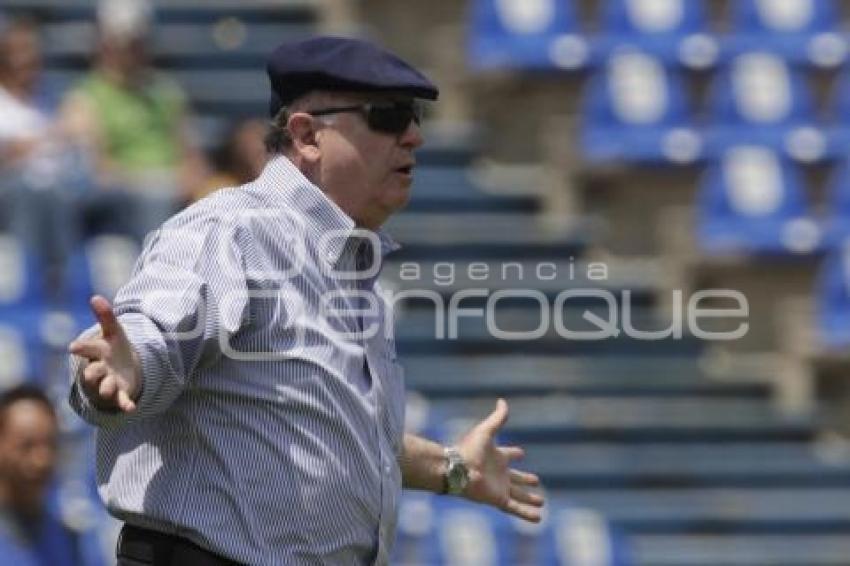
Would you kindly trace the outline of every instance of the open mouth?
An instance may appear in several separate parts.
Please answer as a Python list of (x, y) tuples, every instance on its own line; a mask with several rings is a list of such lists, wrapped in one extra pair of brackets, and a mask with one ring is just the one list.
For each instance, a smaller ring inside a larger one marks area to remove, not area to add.
[(413, 171), (413, 165), (405, 165), (407, 166), (400, 167), (396, 169), (396, 173), (397, 172), (407, 175), (412, 175)]

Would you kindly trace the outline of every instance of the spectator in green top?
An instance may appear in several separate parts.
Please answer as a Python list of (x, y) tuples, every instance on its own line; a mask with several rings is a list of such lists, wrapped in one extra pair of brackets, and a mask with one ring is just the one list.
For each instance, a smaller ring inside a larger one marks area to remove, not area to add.
[(68, 95), (63, 106), (63, 116), (77, 142), (91, 152), (94, 165), (95, 184), (98, 188), (87, 208), (103, 214), (119, 226), (129, 226), (132, 234), (141, 237), (173, 213), (178, 204), (186, 199), (205, 178), (205, 163), (201, 153), (194, 146), (188, 124), (186, 99), (179, 85), (151, 68), (148, 48), (152, 19), (152, 7), (144, 0), (101, 0), (98, 6), (98, 47), (94, 68)]

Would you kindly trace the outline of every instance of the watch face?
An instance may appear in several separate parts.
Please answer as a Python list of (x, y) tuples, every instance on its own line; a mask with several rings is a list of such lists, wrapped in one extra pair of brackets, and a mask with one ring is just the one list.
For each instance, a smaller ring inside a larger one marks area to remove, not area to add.
[(451, 467), (448, 476), (449, 485), (451, 490), (455, 492), (460, 492), (467, 486), (469, 478), (468, 477), (468, 473), (465, 465), (458, 463)]

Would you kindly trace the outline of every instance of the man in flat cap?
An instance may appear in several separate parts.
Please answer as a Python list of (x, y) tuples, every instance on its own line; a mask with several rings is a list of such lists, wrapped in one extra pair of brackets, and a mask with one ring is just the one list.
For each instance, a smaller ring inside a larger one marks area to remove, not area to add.
[(99, 323), (71, 344), (73, 379), (70, 403), (83, 418), (98, 426), (97, 468), (100, 493), (112, 513), (126, 522), (119, 545), (120, 564), (386, 564), (395, 530), (401, 486), (457, 495), (494, 506), (529, 521), (539, 521), (542, 498), (531, 490), (538, 477), (509, 467), (523, 450), (495, 445), (494, 437), (508, 417), (504, 400), (451, 448), (403, 432), (404, 384), (391, 332), (390, 305), (376, 280), (383, 256), (397, 247), (380, 228), (388, 216), (406, 204), (412, 182), (415, 149), (422, 144), (418, 99), (436, 100), (438, 91), (426, 77), (393, 55), (363, 40), (323, 37), (283, 45), (272, 54), (268, 65), (273, 123), (267, 143), (273, 155), (260, 177), (247, 185), (220, 191), (176, 215), (149, 239), (131, 279), (117, 295), (114, 306), (101, 296), (92, 298), (91, 307)]

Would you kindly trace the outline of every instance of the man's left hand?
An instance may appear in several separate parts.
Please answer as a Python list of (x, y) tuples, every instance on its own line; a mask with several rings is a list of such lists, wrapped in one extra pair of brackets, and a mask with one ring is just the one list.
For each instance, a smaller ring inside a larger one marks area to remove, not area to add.
[(497, 446), (495, 442), (496, 435), (508, 419), (508, 406), (505, 400), (499, 399), (494, 411), (470, 430), (456, 445), (469, 470), (469, 483), (464, 491), (463, 496), (473, 501), (488, 504), (528, 521), (537, 522), (541, 521), (541, 508), (544, 502), (543, 497), (529, 489), (541, 485), (538, 476), (534, 474), (520, 471), (510, 467), (510, 463), (525, 456), (523, 449), (516, 446)]

